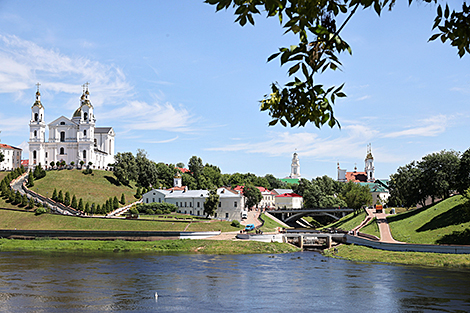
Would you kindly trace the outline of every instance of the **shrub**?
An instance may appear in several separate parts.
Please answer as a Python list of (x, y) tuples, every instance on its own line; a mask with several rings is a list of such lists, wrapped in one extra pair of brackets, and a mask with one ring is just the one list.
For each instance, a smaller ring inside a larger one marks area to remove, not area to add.
[(35, 215), (39, 215), (42, 214), (47, 213), (47, 209), (43, 207), (38, 207), (37, 209), (36, 207), (35, 214)]
[(237, 220), (233, 220), (231, 224), (232, 227), (240, 228), (241, 226), (240, 222)]

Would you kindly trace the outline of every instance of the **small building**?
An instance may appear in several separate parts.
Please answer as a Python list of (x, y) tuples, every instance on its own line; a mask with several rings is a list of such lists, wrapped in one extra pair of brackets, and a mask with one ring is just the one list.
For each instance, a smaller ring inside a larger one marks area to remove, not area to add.
[[(175, 204), (178, 208), (178, 213), (187, 214), (198, 216), (205, 216), (204, 209), (204, 203), (209, 194), (209, 190), (175, 190), (155, 189), (148, 192), (143, 195), (143, 203), (163, 202)], [(237, 192), (236, 192), (224, 187), (216, 189), (219, 196), (219, 205), (213, 217), (214, 218), (229, 220), (236, 220), (241, 221), (241, 212), (244, 205), (243, 196)]]
[(297, 194), (293, 193), (286, 193), (278, 195), (275, 198), (275, 205), (276, 209), (299, 209), (303, 207), (303, 197)]
[(0, 144), (0, 151), (4, 156), (4, 161), (0, 163), (0, 171), (10, 171), (15, 169), (21, 166), (22, 149), (20, 148), (5, 144)]
[[(264, 187), (262, 187), (256, 186), (256, 187), (261, 193), (262, 197), (260, 201), (257, 205), (256, 207), (259, 208), (265, 208), (267, 209), (276, 207), (275, 206), (275, 194), (271, 191)], [(233, 190), (243, 195), (243, 191), (245, 186), (236, 186)]]

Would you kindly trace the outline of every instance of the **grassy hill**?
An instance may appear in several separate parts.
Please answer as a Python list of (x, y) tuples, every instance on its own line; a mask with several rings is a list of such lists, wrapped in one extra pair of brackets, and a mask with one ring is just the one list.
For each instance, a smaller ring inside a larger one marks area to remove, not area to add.
[(130, 186), (119, 185), (112, 172), (96, 170), (90, 175), (85, 175), (79, 170), (54, 170), (48, 171), (46, 177), (35, 181), (35, 185), (31, 189), (36, 192), (50, 198), (55, 188), (59, 191), (62, 190), (64, 195), (67, 190), (70, 193), (71, 199), (74, 193), (77, 199), (82, 198), (84, 202), (94, 203), (102, 205), (108, 198), (116, 196), (120, 201), (122, 192), (125, 195), (126, 203), (131, 203), (136, 201), (134, 195), (136, 192), (136, 187), (132, 182)]
[(432, 207), (418, 209), (411, 211), (388, 217), (387, 219), (390, 225), (393, 237), (397, 240), (410, 243), (431, 244), (470, 244), (470, 208), (465, 207), (463, 197), (459, 196), (455, 196), (442, 201)]

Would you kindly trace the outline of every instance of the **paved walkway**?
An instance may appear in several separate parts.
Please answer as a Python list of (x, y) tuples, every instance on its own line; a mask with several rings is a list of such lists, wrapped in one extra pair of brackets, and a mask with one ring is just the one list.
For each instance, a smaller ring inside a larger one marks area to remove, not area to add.
[(380, 241), (382, 242), (395, 243), (401, 243), (403, 242), (396, 241), (392, 236), (389, 224), (388, 223), (386, 218), (389, 214), (384, 213), (386, 212), (380, 213), (376, 213), (375, 209), (373, 209), (367, 208), (366, 211), (368, 215), (365, 220), (361, 223), (360, 228), (361, 228), (367, 224), (371, 219), (371, 218), (376, 217), (377, 219), (377, 223), (379, 227), (380, 235)]

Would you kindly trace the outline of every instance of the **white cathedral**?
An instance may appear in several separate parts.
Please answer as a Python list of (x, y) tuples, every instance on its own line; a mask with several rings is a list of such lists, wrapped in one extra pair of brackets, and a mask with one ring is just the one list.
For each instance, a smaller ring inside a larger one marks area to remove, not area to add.
[(95, 127), (96, 120), (94, 115), (93, 108), (89, 96), (88, 83), (83, 86), (83, 93), (80, 99), (80, 106), (74, 113), (71, 119), (62, 116), (47, 125), (49, 134), (48, 142), (46, 138), (45, 109), (41, 102), (39, 88), (39, 84), (37, 84), (36, 100), (31, 109), (29, 152), (29, 167), (33, 168), (39, 164), (48, 167), (52, 161), (55, 163), (64, 161), (69, 166), (73, 161), (75, 166), (79, 165), (82, 160), (86, 166), (91, 162), (93, 167), (99, 169), (106, 169), (108, 165), (114, 163), (114, 152), (115, 134), (112, 127)]

